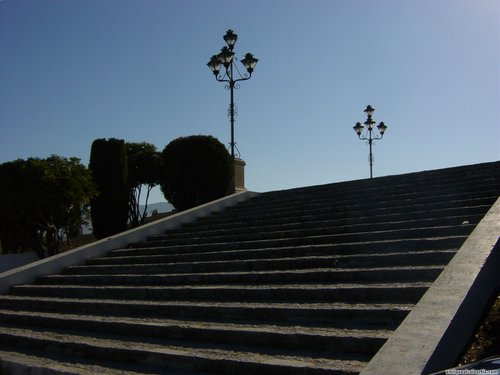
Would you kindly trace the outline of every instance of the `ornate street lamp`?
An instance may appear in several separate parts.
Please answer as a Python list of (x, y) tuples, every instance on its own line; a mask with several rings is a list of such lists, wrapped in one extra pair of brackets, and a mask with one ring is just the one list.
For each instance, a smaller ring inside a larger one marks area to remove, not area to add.
[[(374, 140), (378, 140), (382, 139), (387, 128), (384, 122), (380, 122), (376, 127), (379, 133), (378, 135), (373, 135), (374, 127), (375, 123), (372, 119), (372, 115), (375, 109), (368, 105), (364, 111), (367, 116), (367, 120), (364, 122), (365, 126), (364, 126), (358, 121), (353, 128), (358, 136), (360, 140), (367, 140), (369, 145), (369, 154), (370, 174), (370, 178), (374, 178), (373, 177), (372, 169), (374, 160), (372, 152), (372, 144)], [(368, 130), (363, 133), (364, 127)]]
[[(234, 123), (234, 121), (236, 110), (234, 103), (234, 89), (238, 89), (240, 86), (238, 82), (250, 79), (258, 60), (251, 53), (247, 53), (241, 61), (247, 72), (248, 73), (241, 74), (234, 62), (238, 60), (235, 56), (233, 49), (238, 37), (232, 30), (227, 30), (227, 31), (223, 38), (227, 45), (222, 48), (220, 53), (216, 55), (213, 55), (207, 65), (210, 68), (214, 75), (216, 80), (220, 82), (226, 82), (225, 88), (230, 91), (230, 103), (228, 111), (228, 116), (230, 117), (231, 133), (231, 139), (230, 146), (232, 158), (235, 158)], [(222, 66), (224, 66), (224, 74), (219, 75)]]

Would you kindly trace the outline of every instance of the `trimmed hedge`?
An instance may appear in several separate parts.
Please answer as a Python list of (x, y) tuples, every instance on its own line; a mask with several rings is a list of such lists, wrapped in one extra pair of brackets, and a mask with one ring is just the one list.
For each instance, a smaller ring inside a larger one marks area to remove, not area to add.
[(234, 171), (233, 160), (223, 144), (211, 136), (198, 135), (178, 138), (169, 143), (162, 151), (163, 171), (160, 183), (161, 189), (166, 199), (178, 210), (184, 210), (222, 197), (234, 192), (232, 181)]

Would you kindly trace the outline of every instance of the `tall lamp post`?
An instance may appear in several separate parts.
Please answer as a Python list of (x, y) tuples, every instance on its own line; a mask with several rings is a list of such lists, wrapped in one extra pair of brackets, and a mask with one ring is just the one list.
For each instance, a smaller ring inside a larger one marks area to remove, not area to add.
[(353, 128), (358, 136), (360, 140), (367, 140), (369, 145), (369, 154), (370, 174), (370, 178), (373, 178), (373, 174), (372, 171), (374, 158), (373, 160), (372, 145), (373, 141), (382, 139), (387, 127), (384, 122), (380, 122), (376, 127), (379, 133), (377, 136), (373, 134), (375, 122), (372, 119), (372, 115), (375, 109), (368, 105), (364, 111), (367, 115), (367, 119), (364, 123), (366, 127), (367, 131), (363, 132), (365, 128), (360, 122), (357, 122)]
[[(220, 53), (216, 55), (213, 55), (207, 65), (211, 69), (217, 81), (226, 83), (225, 88), (230, 91), (230, 103), (228, 111), (228, 114), (230, 118), (231, 132), (231, 140), (230, 142), (231, 156), (234, 160), (235, 156), (234, 125), (235, 112), (234, 97), (234, 89), (238, 89), (240, 87), (238, 82), (250, 79), (253, 71), (258, 61), (251, 53), (247, 53), (241, 61), (241, 62), (246, 69), (247, 73), (241, 74), (234, 62), (238, 60), (235, 56), (233, 50), (238, 37), (232, 30), (227, 30), (227, 31), (223, 38), (227, 45), (222, 48)], [(219, 75), (222, 64), (225, 69), (224, 75)]]

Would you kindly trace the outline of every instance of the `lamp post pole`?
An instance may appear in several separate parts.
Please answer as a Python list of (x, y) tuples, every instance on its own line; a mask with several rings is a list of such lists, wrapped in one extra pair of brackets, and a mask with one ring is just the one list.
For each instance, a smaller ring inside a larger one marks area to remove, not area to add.
[[(234, 62), (238, 60), (234, 55), (233, 49), (237, 39), (237, 35), (231, 30), (227, 30), (227, 31), (223, 38), (227, 45), (223, 47), (218, 55), (213, 55), (207, 65), (213, 73), (217, 81), (226, 83), (225, 88), (230, 91), (230, 104), (228, 112), (230, 118), (231, 134), (230, 148), (231, 152), (231, 156), (234, 160), (235, 156), (234, 125), (235, 114), (234, 95), (234, 89), (239, 89), (239, 84), (238, 82), (250, 79), (253, 71), (258, 61), (251, 53), (247, 53), (241, 62), (246, 69), (248, 73), (241, 74)], [(223, 75), (218, 75), (223, 64), (225, 71)], [(235, 69), (237, 73), (237, 77), (235, 77)]]
[(360, 140), (367, 140), (369, 145), (369, 155), (370, 175), (370, 179), (373, 178), (373, 162), (374, 160), (372, 150), (372, 144), (374, 140), (378, 140), (382, 139), (387, 128), (384, 122), (380, 122), (376, 127), (379, 133), (377, 136), (373, 134), (375, 122), (372, 119), (372, 115), (375, 109), (368, 105), (364, 111), (367, 115), (367, 119), (364, 123), (366, 127), (367, 131), (363, 133), (365, 127), (358, 121), (353, 128), (358, 136)]

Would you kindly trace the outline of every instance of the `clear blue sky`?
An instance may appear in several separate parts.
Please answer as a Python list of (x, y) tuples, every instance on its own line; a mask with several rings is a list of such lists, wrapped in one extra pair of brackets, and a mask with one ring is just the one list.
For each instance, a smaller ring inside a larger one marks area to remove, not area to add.
[[(87, 165), (92, 141), (97, 138), (121, 138), (131, 142), (151, 142), (160, 150), (174, 138), (196, 134), (211, 134), (227, 145), (230, 136), (227, 114), (230, 93), (216, 81), (205, 63), (225, 44), (221, 36), (231, 27), (239, 36), (235, 51), (238, 58), (251, 51), (260, 60), (251, 80), (242, 83), (235, 95), (239, 115), (236, 121), (236, 142), (246, 166), (246, 185), (250, 190), (265, 191), (369, 177), (368, 146), (357, 138), (351, 126), (366, 119), (363, 110), (369, 103), (375, 108), (374, 121), (384, 121), (388, 127), (385, 138), (375, 146), (374, 176), (389, 175), (500, 159), (500, 1), (491, 0), (175, 0), (0, 0), (0, 162), (29, 157), (77, 156)], [(161, 193), (157, 192), (152, 201), (162, 200)]]

